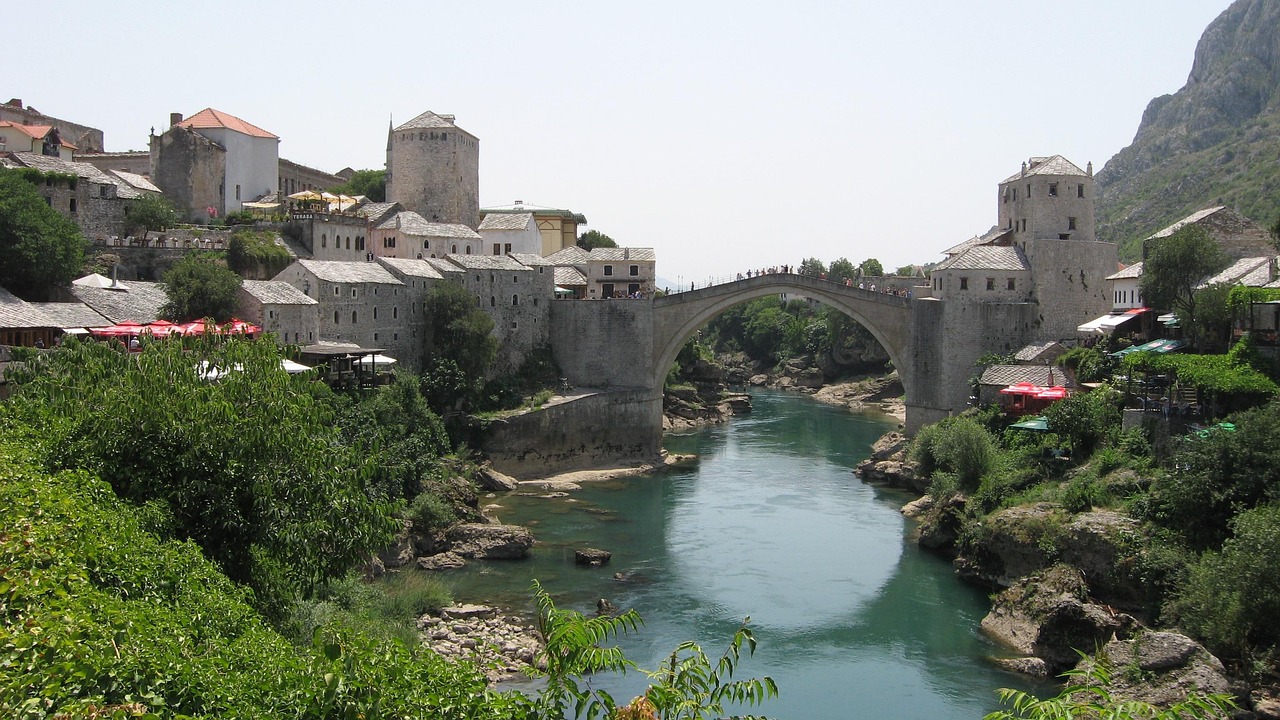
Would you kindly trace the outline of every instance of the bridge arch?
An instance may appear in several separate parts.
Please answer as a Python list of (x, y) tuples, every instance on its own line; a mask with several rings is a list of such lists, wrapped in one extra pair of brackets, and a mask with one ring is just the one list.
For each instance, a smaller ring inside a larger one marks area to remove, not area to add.
[(654, 374), (651, 386), (661, 391), (668, 371), (683, 347), (703, 325), (732, 307), (758, 298), (789, 292), (817, 300), (838, 310), (860, 323), (883, 346), (897, 370), (907, 396), (911, 397), (913, 390), (907, 359), (910, 331), (910, 299), (858, 288), (799, 274), (768, 274), (654, 299), (654, 324), (652, 370)]

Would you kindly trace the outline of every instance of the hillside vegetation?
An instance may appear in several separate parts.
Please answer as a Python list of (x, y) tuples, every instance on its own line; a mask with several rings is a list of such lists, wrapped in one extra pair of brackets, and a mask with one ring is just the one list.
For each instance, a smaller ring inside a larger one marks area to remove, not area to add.
[(1115, 155), (1098, 174), (1100, 197), (1096, 207), (1100, 239), (1119, 243), (1122, 260), (1138, 260), (1142, 239), (1196, 210), (1215, 205), (1231, 206), (1249, 218), (1268, 226), (1277, 219), (1277, 199), (1280, 189), (1280, 89), (1280, 4), (1272, 0), (1238, 0), (1209, 25), (1198, 43), (1194, 63), (1186, 85), (1176, 93), (1152, 99), (1144, 113), (1133, 143)]

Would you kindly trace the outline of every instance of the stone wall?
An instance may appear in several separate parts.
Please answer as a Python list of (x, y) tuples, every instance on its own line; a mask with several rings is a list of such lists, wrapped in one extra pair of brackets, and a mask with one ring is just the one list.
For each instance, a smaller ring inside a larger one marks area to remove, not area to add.
[(1041, 309), (1041, 327), (1035, 339), (1055, 340), (1076, 338), (1079, 325), (1109, 312), (1113, 306), (1109, 283), (1104, 279), (1117, 271), (1117, 245), (1110, 243), (1070, 240), (1028, 240), (1025, 245), (1025, 251), (1033, 269), (1034, 292)]
[(151, 154), (147, 151), (130, 151), (126, 152), (83, 154), (77, 152), (74, 156), (75, 162), (84, 162), (92, 165), (105, 172), (114, 170), (127, 172), (149, 177), (151, 173)]
[(550, 268), (540, 267), (521, 270), (503, 270), (471, 269), (464, 273), (462, 283), (465, 289), (479, 299), (479, 307), (494, 320), (494, 333), (499, 341), (498, 353), (490, 370), (491, 375), (509, 373), (517, 370), (533, 349), (548, 342), (551, 308), (554, 303), (554, 276)]
[(336, 186), (344, 184), (344, 180), (336, 175), (280, 158), (278, 162), (278, 193), (282, 197), (305, 190), (328, 190)]
[(0, 121), (8, 121), (25, 125), (50, 125), (57, 129), (62, 138), (76, 146), (80, 152), (101, 152), (104, 148), (104, 135), (102, 130), (84, 125), (46, 115), (31, 107), (24, 107), (22, 100), (15, 99), (0, 105)]
[(180, 127), (173, 127), (162, 135), (151, 138), (152, 181), (176, 207), (180, 217), (204, 221), (209, 217), (206, 208), (213, 207), (221, 214), (225, 206), (222, 185), (226, 170), (226, 152), (222, 147), (193, 131)]
[(642, 300), (597, 301), (581, 300), (557, 300), (550, 302), (550, 342), (562, 374), (571, 384), (581, 387), (649, 387), (653, 380), (652, 360), (654, 323), (652, 301)]
[(394, 130), (390, 135), (388, 201), (399, 202), (407, 209), (417, 212), (430, 222), (462, 224), (474, 229), (479, 225), (479, 156), (478, 139), (455, 127), (430, 129)]
[(485, 433), (481, 449), (498, 471), (522, 479), (534, 478), (562, 472), (598, 467), (613, 467), (656, 460), (661, 452), (661, 396), (642, 391), (615, 391), (589, 394), (547, 406), (540, 410), (493, 421)]
[(320, 213), (311, 216), (301, 215), (295, 216), (294, 223), (300, 228), (301, 234), (299, 240), (315, 260), (350, 261), (366, 261), (368, 253), (371, 249), (366, 237), (368, 223), (364, 218), (348, 215)]

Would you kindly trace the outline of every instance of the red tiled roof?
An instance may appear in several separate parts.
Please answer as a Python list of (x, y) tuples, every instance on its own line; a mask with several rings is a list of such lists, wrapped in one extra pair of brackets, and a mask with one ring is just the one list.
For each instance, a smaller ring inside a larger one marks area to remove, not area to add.
[(190, 129), (211, 128), (223, 128), (232, 130), (255, 137), (279, 139), (276, 135), (227, 113), (210, 108), (207, 108), (178, 123), (178, 126)]
[[(49, 132), (53, 127), (49, 125), (24, 125), (7, 121), (0, 121), (0, 127), (10, 127), (26, 135), (35, 140), (42, 140)], [(72, 144), (59, 138), (61, 146), (74, 150), (78, 148)]]

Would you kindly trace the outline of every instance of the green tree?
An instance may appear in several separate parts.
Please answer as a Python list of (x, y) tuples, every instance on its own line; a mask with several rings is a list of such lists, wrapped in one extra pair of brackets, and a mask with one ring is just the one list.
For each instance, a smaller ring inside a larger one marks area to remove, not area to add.
[[(389, 507), (372, 500), (365, 489), (371, 472), (368, 461), (340, 439), (332, 406), (312, 381), (283, 372), (278, 348), (270, 342), (206, 339), (189, 350), (177, 342), (146, 342), (141, 353), (121, 353), (104, 343), (70, 341), (40, 358), (40, 363), (17, 381), (17, 392), (4, 407), (0, 422), (16, 421), (41, 431), (43, 460), (49, 470), (77, 469), (92, 472), (109, 482), (119, 497), (137, 505), (156, 504), (165, 511), (173, 538), (192, 540), (234, 580), (252, 587), (260, 608), (269, 615), (287, 609), (289, 597), (346, 573), (352, 566), (389, 541), (396, 528)], [(207, 381), (209, 367), (222, 372), (218, 382)]]
[(1175, 312), (1187, 324), (1193, 324), (1196, 316), (1196, 287), (1207, 277), (1224, 269), (1229, 262), (1221, 249), (1205, 229), (1198, 226), (1188, 226), (1149, 247), (1139, 286), (1142, 297), (1157, 310)]
[(826, 265), (822, 261), (815, 257), (811, 258), (805, 258), (801, 263), (799, 267), (799, 274), (817, 277), (826, 273), (827, 269)]
[(225, 322), (235, 315), (238, 305), (237, 292), (241, 285), (241, 278), (213, 256), (195, 252), (185, 256), (164, 274), (163, 279), (168, 300), (161, 309), (162, 316), (171, 321), (188, 321), (210, 317), (219, 322)]
[(610, 237), (596, 230), (591, 230), (582, 234), (576, 241), (577, 246), (589, 251), (595, 248), (617, 248), (618, 244)]
[(915, 267), (912, 265), (905, 265), (895, 269), (895, 275), (899, 277), (913, 277), (915, 274)]
[(1089, 392), (1079, 393), (1054, 403), (1045, 410), (1045, 416), (1052, 431), (1065, 439), (1075, 454), (1087, 456), (1109, 431), (1120, 426), (1123, 397), (1106, 385)]
[(362, 195), (374, 202), (384, 202), (386, 198), (386, 170), (365, 169), (356, 171), (346, 183), (328, 189), (331, 194), (344, 194), (350, 196)]
[(270, 231), (255, 231), (245, 228), (239, 228), (232, 234), (227, 251), (227, 264), (234, 271), (243, 277), (272, 278), (291, 263), (293, 258), (285, 247), (276, 243), (274, 233)]
[(53, 286), (65, 285), (77, 276), (84, 262), (86, 243), (78, 227), (71, 221), (50, 207), (31, 183), (19, 172), (0, 168), (0, 286), (22, 297), (43, 298)]
[(177, 212), (171, 202), (162, 195), (151, 193), (145, 193), (142, 197), (128, 202), (125, 207), (125, 230), (127, 235), (142, 234), (148, 231), (158, 231), (167, 229), (176, 225), (178, 221)]
[(920, 464), (921, 472), (930, 475), (938, 471), (954, 475), (962, 489), (972, 491), (977, 489), (983, 476), (995, 466), (997, 450), (994, 438), (980, 423), (969, 417), (954, 417), (922, 428), (911, 443), (909, 451), (911, 458)]
[(877, 259), (871, 258), (862, 262), (859, 266), (860, 275), (875, 277), (883, 276), (884, 272), (882, 264)]
[(1202, 353), (1224, 353), (1230, 340), (1233, 319), (1228, 300), (1232, 286), (1226, 283), (1214, 283), (1195, 292), (1194, 316), (1190, 317), (1187, 329), (1194, 335), (1194, 343)]
[(842, 257), (831, 263), (828, 274), (828, 279), (837, 282), (843, 282), (847, 279), (856, 279), (859, 270), (846, 258)]
[(476, 299), (459, 284), (451, 282), (438, 282), (428, 293), (424, 302), (427, 321), (424, 335), (427, 393), (433, 407), (437, 409), (450, 408), (459, 401), (473, 401), (481, 389), (488, 369), (496, 356), (498, 341), (493, 335), (494, 321), (477, 306)]

